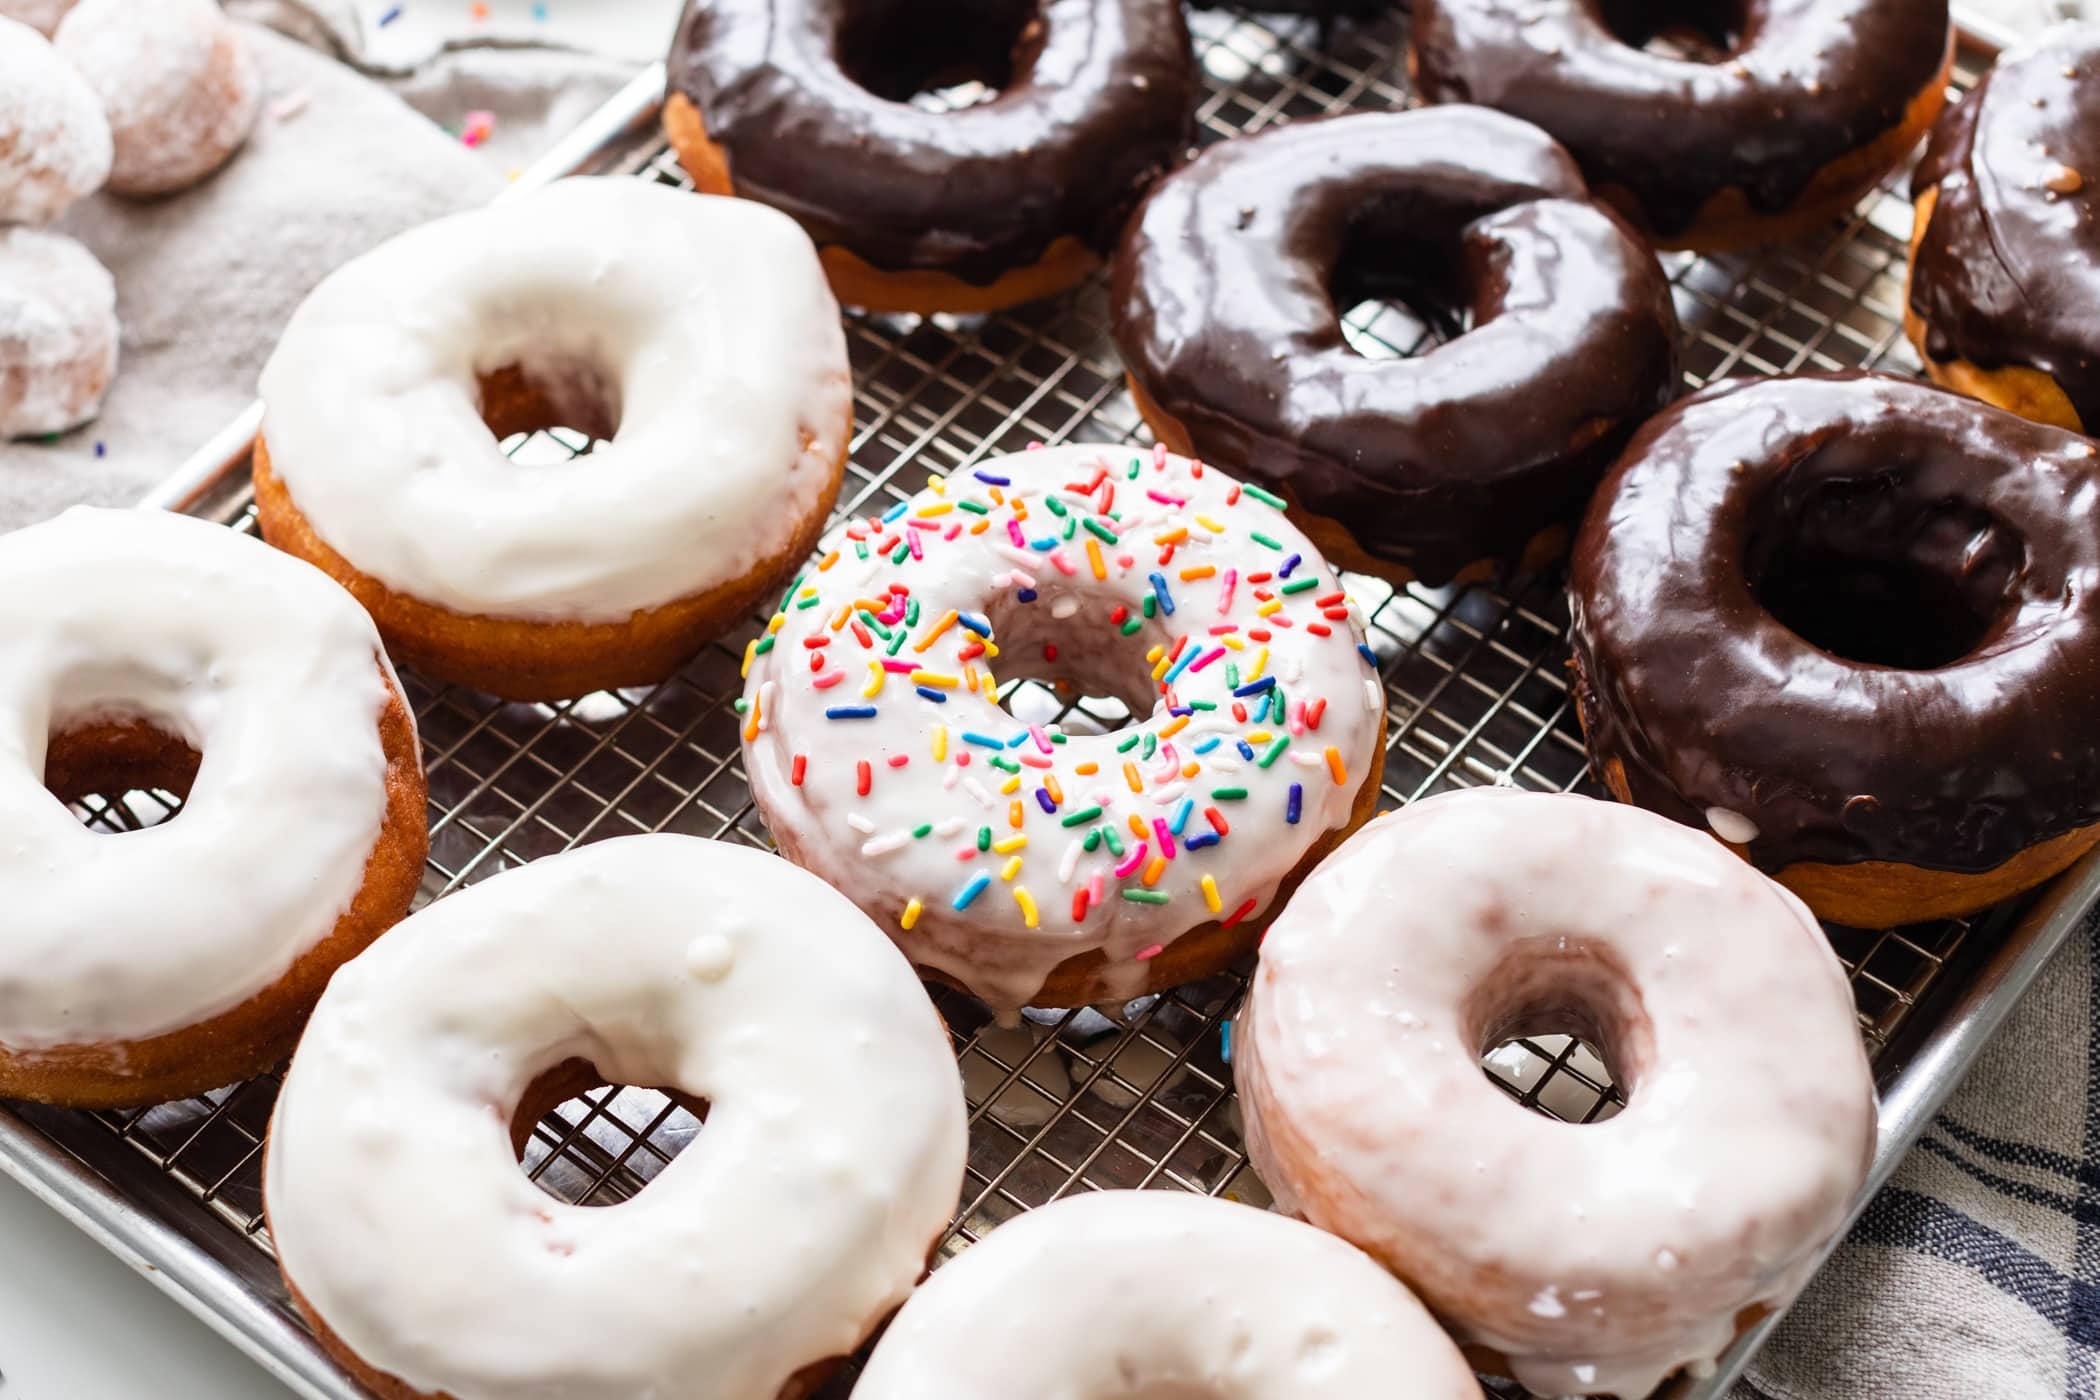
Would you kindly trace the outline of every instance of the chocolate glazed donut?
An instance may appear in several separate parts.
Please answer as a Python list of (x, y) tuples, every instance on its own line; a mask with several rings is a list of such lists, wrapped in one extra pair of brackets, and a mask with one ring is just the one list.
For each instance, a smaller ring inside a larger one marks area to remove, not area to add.
[[(1718, 250), (1803, 234), (1840, 213), (1914, 148), (1944, 104), (1954, 45), (1946, 0), (1416, 0), (1411, 61), (1419, 91), (1430, 101), (1482, 102), (1535, 122), (1572, 150), (1599, 195), (1615, 203), (1665, 246)], [(1671, 57), (1641, 47), (1659, 38), (1678, 39), (1715, 60)]]
[(1685, 400), (1647, 424), (1602, 486), (1575, 543), (1571, 586), (1577, 699), (1594, 769), (1620, 798), (1712, 831), (1801, 896), (1823, 918), (1877, 928), (1982, 909), (2057, 873), (2100, 837), (2100, 458), (2089, 442), (1911, 380), (1857, 374), (1727, 382)]
[(1975, 90), (1940, 119), (1914, 178), (1916, 213), (1905, 327), (1935, 380), (2030, 418), (2072, 429), (2100, 425), (2100, 231), (2095, 201), (2100, 199), (2100, 29), (2064, 25), (2004, 54)]
[[(1452, 107), (1301, 122), (1216, 145), (1159, 186), (1133, 221), (1117, 258), (1112, 299), (1116, 337), (1140, 409), (1163, 442), (1274, 486), (1321, 548), (1351, 568), (1433, 583), (1551, 559), (1598, 478), (1632, 430), (1675, 392), (1677, 326), (1666, 281), (1653, 257), (1610, 211), (1588, 199), (1575, 162), (1537, 128), (1483, 108)], [(1346, 345), (1337, 309), (1383, 295), (1402, 299), (1460, 335), (1411, 359), (1369, 360)]]
[[(878, 310), (984, 312), (1054, 293), (1082, 278), (1108, 250), (1133, 204), (1160, 173), (1181, 161), (1191, 143), (1198, 77), (1185, 19), (1174, 0), (690, 0), (669, 54), (665, 129), (701, 191), (752, 197), (795, 216), (815, 239), (840, 300)], [(999, 90), (979, 104), (941, 113), (910, 104), (914, 93), (973, 79)]]

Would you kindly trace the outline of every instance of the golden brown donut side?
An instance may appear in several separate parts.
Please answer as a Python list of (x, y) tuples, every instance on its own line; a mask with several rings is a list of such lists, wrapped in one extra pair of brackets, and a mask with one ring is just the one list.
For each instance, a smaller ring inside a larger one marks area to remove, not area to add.
[[(387, 676), (388, 703), (377, 723), (386, 760), (386, 811), (359, 890), (328, 936), (303, 953), (276, 982), (229, 1010), (195, 1025), (146, 1039), (0, 1054), (0, 1096), (79, 1108), (137, 1107), (177, 1099), (252, 1077), (280, 1063), (291, 1051), (315, 1002), (336, 969), (406, 915), (421, 881), (428, 845), (427, 790), (413, 718), (395, 681)], [(186, 794), (199, 757), (178, 739), (138, 723), (103, 723), (69, 730), (54, 737), (47, 763), (47, 784), (61, 801), (152, 785)]]
[[(668, 678), (709, 641), (739, 625), (813, 549), (836, 498), (848, 453), (843, 439), (822, 495), (783, 550), (741, 578), (614, 623), (540, 622), (463, 615), (410, 597), (359, 571), (322, 539), (272, 468), (265, 437), (257, 437), (253, 471), (262, 536), (274, 546), (314, 564), (352, 593), (372, 616), (393, 658), (428, 674), (517, 701), (552, 701), (607, 689), (654, 684)], [(525, 422), (534, 416), (491, 401), (491, 424)], [(804, 447), (814, 439), (805, 430)]]
[[(1055, 295), (1079, 283), (1099, 265), (1100, 258), (1079, 239), (1064, 234), (1055, 239), (1036, 263), (1009, 271), (986, 287), (938, 271), (877, 269), (849, 250), (835, 245), (820, 245), (818, 255), (835, 294), (842, 303), (876, 312), (922, 314), (987, 314)], [(727, 153), (710, 139), (698, 108), (685, 95), (673, 92), (665, 101), (663, 127), (682, 165), (701, 193), (735, 196)]]
[(1936, 185), (1917, 196), (1903, 298), (1904, 330), (1931, 379), (1943, 386), (2034, 421), (2080, 433), (2086, 430), (2066, 393), (2051, 375), (2029, 367), (2015, 365), (1989, 371), (1965, 359), (1936, 360), (1928, 350), (1929, 325), (1914, 308), (1909, 289), (1919, 250), (1925, 238), (1938, 201), (1939, 189)]

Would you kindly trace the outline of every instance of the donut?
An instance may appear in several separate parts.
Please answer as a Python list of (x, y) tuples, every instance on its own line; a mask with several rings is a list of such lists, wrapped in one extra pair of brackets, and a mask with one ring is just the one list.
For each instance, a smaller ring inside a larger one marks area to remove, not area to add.
[(42, 436), (64, 432), (94, 418), (117, 368), (119, 337), (113, 278), (84, 246), (62, 235), (19, 227), (0, 227), (0, 439)]
[[(840, 301), (878, 311), (985, 313), (1053, 294), (1079, 282), (1105, 255), (1143, 189), (1191, 145), (1199, 76), (1181, 6), (1159, 0), (691, 0), (670, 49), (664, 128), (698, 189), (752, 198), (791, 213), (813, 236)], [(996, 91), (971, 105), (936, 111), (909, 101), (915, 93), (974, 81)]]
[(59, 22), (54, 41), (62, 54), (76, 66), (100, 99), (114, 136), (114, 162), (108, 188), (119, 194), (146, 198), (191, 187), (221, 167), (246, 142), (258, 115), (262, 90), (260, 73), (245, 37), (226, 17), (215, 0), (81, 0)]
[[(1537, 128), (1483, 108), (1453, 107), (1297, 122), (1213, 146), (1154, 190), (1120, 246), (1113, 279), (1114, 334), (1140, 411), (1160, 441), (1250, 474), (1283, 495), (1314, 539), (1345, 568), (1434, 584), (1547, 562), (1565, 548), (1568, 527), (1633, 427), (1669, 400), (1677, 385), (1677, 325), (1667, 281), (1649, 250), (1587, 192), (1573, 160)], [(1364, 296), (1411, 296), (1431, 320), (1468, 331), (1413, 358), (1369, 360), (1346, 344), (1339, 314)]]
[(71, 9), (76, 0), (0, 0), (0, 17), (11, 19), (35, 29), (45, 36), (52, 34), (67, 11)]
[[(1534, 122), (1570, 149), (1599, 196), (1616, 204), (1662, 247), (1720, 251), (1801, 236), (1840, 216), (1912, 151), (1943, 107), (1954, 52), (1947, 0), (1746, 0), (1688, 5), (1649, 0), (1417, 0), (1412, 13), (1410, 65), (1419, 93), (1430, 102), (1480, 102)], [(1659, 39), (1689, 53), (1650, 50)]]
[[(910, 1293), (959, 1198), (966, 1150), (965, 1105), (943, 1024), (907, 965), (846, 898), (784, 862), (748, 847), (670, 834), (614, 839), (513, 869), (432, 904), (341, 970), (327, 990), (285, 1078), (265, 1145), (264, 1206), (287, 1288), (329, 1351), (383, 1400), (446, 1395), (468, 1400), (790, 1399), (808, 1394), (830, 1361), (851, 1351)], [(705, 1130), (633, 1199), (604, 1209), (558, 1202), (529, 1180), (512, 1159), (537, 1116), (584, 1086), (613, 1082), (662, 1087), (703, 1109)]]
[[(742, 621), (813, 546), (842, 479), (853, 405), (842, 328), (810, 243), (789, 218), (747, 202), (700, 197), (626, 178), (569, 179), (500, 206), (444, 219), (401, 235), (331, 274), (296, 312), (261, 377), (264, 421), (254, 464), (264, 537), (335, 576), (371, 610), (394, 656), (432, 674), (515, 700), (555, 699), (664, 680), (711, 638)], [(519, 465), (503, 454), (501, 438), (558, 425), (601, 440), (580, 466)]]
[(76, 201), (100, 188), (109, 176), (112, 158), (111, 130), (95, 93), (42, 35), (26, 25), (0, 17), (0, 223), (48, 223), (61, 215)]
[[(1025, 1005), (1064, 1007), (1127, 999), (1221, 971), (1247, 953), (1302, 872), (1375, 810), (1383, 759), (1384, 699), (1373, 654), (1338, 576), (1267, 492), (1165, 451), (1084, 444), (989, 460), (833, 534), (745, 658), (744, 759), (753, 799), (783, 854), (849, 894), (923, 969), (1009, 1016)], [(1118, 733), (1091, 734), (1017, 721), (998, 701), (993, 666), (1061, 677), (1084, 694), (1117, 696), (1140, 722)]]
[(2100, 180), (2100, 28), (2061, 25), (2005, 52), (1972, 92), (1938, 121), (1913, 180), (1915, 213), (1904, 321), (1909, 338), (1935, 381), (2030, 419), (2076, 431), (2100, 424), (2100, 279), (2100, 234), (2094, 230), (2096, 189), (2087, 180)]
[(1010, 1220), (944, 1266), (914, 1294), (888, 1328), (853, 1392), (855, 1400), (993, 1400), (1055, 1396), (1059, 1400), (1126, 1400), (1134, 1396), (1228, 1397), (1232, 1400), (1355, 1400), (1402, 1393), (1411, 1400), (1480, 1400), (1481, 1390), (1459, 1350), (1412, 1295), (1363, 1253), (1329, 1234), (1259, 1209), (1177, 1191), (1102, 1191), (1063, 1199)]
[[(194, 1094), (255, 1075), (281, 1061), (332, 972), (408, 911), (426, 856), (425, 789), (414, 724), (369, 618), (317, 571), (213, 524), (159, 513), (81, 509), (0, 538), (0, 887), (8, 892), (7, 938), (0, 942), (0, 1097), (95, 1108), (139, 1106)], [(139, 789), (167, 789), (186, 799), (173, 819), (119, 836), (91, 832), (64, 804)]]
[(1643, 428), (1601, 488), (1574, 545), (1571, 585), (1576, 698), (1594, 770), (1618, 797), (1712, 832), (1798, 894), (1823, 918), (1872, 929), (1980, 911), (2060, 871), (2100, 837), (2100, 509), (2093, 444), (1912, 380), (1851, 374), (1726, 382), (1684, 401)]
[[(1374, 821), (1313, 873), (1271, 929), (1235, 1033), (1235, 1073), (1251, 1159), (1282, 1207), (1364, 1249), (1408, 1284), (1484, 1365), (1543, 1395), (1648, 1396), (1671, 1371), (1710, 1364), (1750, 1318), (1791, 1301), (1842, 1228), (1865, 1182), (1877, 1131), (1874, 1091), (1845, 974), (1808, 911), (1790, 894), (1696, 833), (1645, 811), (1577, 796), (1485, 788), (1433, 796)], [(1627, 1106), (1605, 1124), (1559, 1123), (1514, 1104), (1480, 1070), (1482, 1053), (1520, 1034), (1573, 1033), (1599, 1047)]]

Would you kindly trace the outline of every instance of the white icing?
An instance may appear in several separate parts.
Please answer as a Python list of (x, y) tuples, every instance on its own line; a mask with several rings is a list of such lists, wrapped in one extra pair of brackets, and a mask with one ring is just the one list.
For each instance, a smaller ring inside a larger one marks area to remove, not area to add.
[[(77, 510), (0, 539), (0, 890), (6, 891), (6, 936), (0, 940), (0, 1043), (15, 1051), (146, 1038), (199, 1023), (265, 989), (329, 932), (355, 895), (385, 817), (385, 759), (377, 724), (388, 699), (378, 636), (364, 610), (316, 569), (215, 525), (155, 512)], [(115, 716), (144, 718), (203, 755), (186, 807), (171, 821), (120, 836), (91, 833), (42, 786), (48, 736), (84, 721)]]
[(915, 1294), (888, 1329), (853, 1392), (854, 1400), (1119, 1400), (1154, 1396), (1214, 1400), (1353, 1400), (1404, 1395), (1410, 1400), (1479, 1400), (1480, 1390), (1461, 1354), (1412, 1295), (1364, 1254), (1326, 1232), (1246, 1206), (1171, 1191), (1101, 1192), (1062, 1200), (1009, 1221), (942, 1268)]
[(0, 15), (21, 22), (48, 36), (54, 31), (66, 12), (72, 8), (76, 0), (0, 0)]
[(116, 369), (120, 331), (115, 308), (115, 285), (110, 274), (83, 245), (61, 235), (17, 227), (0, 227), (0, 438), (36, 436), (68, 430), (94, 417)]
[[(1253, 1160), (1277, 1198), (1372, 1253), (1412, 1285), (1460, 1337), (1505, 1353), (1518, 1380), (1540, 1394), (1648, 1395), (1668, 1372), (1718, 1356), (1746, 1306), (1789, 1300), (1841, 1224), (1866, 1173), (1875, 1133), (1874, 1093), (1844, 972), (1800, 901), (1700, 833), (1636, 808), (1490, 787), (1421, 801), (1368, 825), (1309, 876), (1270, 931), (1235, 1041), (1235, 1067)], [(1606, 1051), (1630, 1092), (1626, 1109), (1599, 1125), (1559, 1124), (1515, 1105), (1482, 1074), (1477, 1058), (1508, 1016), (1570, 1009), (1606, 1023)]]
[(44, 223), (57, 218), (76, 201), (99, 188), (109, 176), (112, 160), (111, 130), (95, 92), (42, 35), (28, 25), (0, 17), (0, 222)]
[[(965, 1108), (943, 1025), (905, 962), (843, 897), (776, 857), (733, 844), (657, 834), (606, 841), (499, 875), (421, 910), (336, 973), (288, 1071), (268, 1142), (264, 1191), (271, 1236), (288, 1277), (359, 1358), (417, 1389), (485, 1400), (772, 1399), (799, 1368), (851, 1350), (910, 1290), (956, 1203), (965, 1160)], [(521, 1093), (540, 1072), (582, 1056), (615, 1082), (672, 1087), (709, 1102), (701, 1134), (631, 1201), (597, 1208), (559, 1203), (532, 1184), (514, 1162), (508, 1132)], [(690, 976), (689, 949), (706, 933), (734, 949), (721, 977)]]
[[(447, 218), (406, 233), (331, 274), (297, 311), (261, 378), (270, 463), (318, 534), (360, 570), (413, 597), (468, 615), (611, 622), (736, 580), (785, 549), (832, 482), (850, 422), (851, 400), (843, 332), (812, 244), (790, 218), (745, 200), (698, 196), (625, 178), (570, 179), (497, 207)], [(610, 390), (620, 424), (614, 438), (574, 465), (524, 467), (507, 459), (478, 411), (476, 376), (518, 363), (553, 380), (584, 366)]]
[(1729, 809), (1718, 807), (1706, 808), (1705, 816), (1709, 826), (1720, 839), (1731, 844), (1742, 845), (1755, 840), (1759, 834), (1759, 828), (1750, 818)]
[(261, 76), (246, 40), (213, 0), (81, 0), (58, 25), (53, 42), (99, 96), (114, 140), (114, 161), (109, 173), (110, 188), (126, 195), (155, 195), (186, 188), (210, 174), (247, 139), (260, 108)]
[[(745, 761), (755, 798), (783, 852), (843, 889), (894, 936), (917, 964), (940, 970), (1002, 1012), (1029, 1003), (1061, 961), (1100, 948), (1113, 997), (1145, 989), (1144, 958), (1193, 928), (1241, 912), (1259, 922), (1282, 879), (1326, 833), (1345, 825), (1375, 752), (1381, 714), (1356, 704), (1356, 687), (1373, 671), (1357, 650), (1363, 638), (1333, 601), (1337, 574), (1286, 517), (1217, 470), (1125, 447), (1081, 445), (997, 458), (918, 495), (892, 523), (851, 522), (821, 547), (838, 562), (808, 573), (748, 673)], [(979, 687), (988, 674), (1067, 672), (1081, 687), (1136, 697), (1143, 723), (1110, 735), (1032, 735)], [(856, 599), (888, 597), (891, 582), (908, 588), (918, 611), (896, 621), (909, 638), (894, 654), (871, 629), (865, 646), (841, 612)], [(1165, 904), (1131, 902), (1123, 892), (1143, 890), (1144, 862), (1116, 874), (1143, 840), (1147, 862), (1160, 854), (1156, 822), (1172, 825), (1186, 800), (1193, 805), (1153, 886)], [(1233, 717), (1235, 674), (1243, 685), (1291, 674), (1283, 723), (1254, 718), (1269, 692), (1239, 698), (1249, 718)], [(1152, 678), (1151, 647), (1169, 654), (1185, 636), (1183, 661), (1166, 666), (1176, 703), (1216, 705), (1176, 718)], [(1103, 496), (1067, 489), (1099, 474), (1115, 489), (1116, 520), (1094, 513)], [(1122, 846), (1070, 856), (1071, 841), (1106, 823)], [(919, 695), (910, 673), (879, 671), (890, 660), (923, 667), (943, 702)], [(916, 534), (922, 557), (893, 565), (879, 544)], [(935, 630), (950, 611), (988, 624), (996, 660), (961, 620)], [(1304, 728), (1294, 705), (1326, 699), (1317, 728)], [(1035, 579), (1036, 601), (1020, 601), (1014, 556)], [(1290, 580), (1248, 582), (1298, 555)], [(962, 911), (952, 906), (979, 874), (990, 882)], [(874, 718), (828, 719), (828, 709), (867, 706)], [(1213, 845), (1207, 807), (1223, 815), (1230, 831)], [(1157, 605), (1152, 573), (1162, 577), (1176, 611)], [(1127, 638), (1112, 617), (1119, 607), (1141, 623)], [(1300, 788), (1301, 819), (1285, 822), (1291, 785)], [(1118, 538), (1112, 545), (1076, 523), (1084, 516)], [(870, 794), (860, 796), (856, 762), (870, 764)], [(1164, 565), (1160, 540), (1188, 531)], [(1069, 828), (1064, 821), (1092, 806), (1101, 814)], [(1097, 546), (1105, 579), (1095, 579), (1088, 545)], [(1029, 928), (1021, 890), (1036, 905), (1037, 927)], [(956, 816), (967, 824), (957, 838), (939, 833)], [(914, 897), (922, 905), (909, 931), (902, 916)], [(989, 826), (991, 850), (978, 852), (979, 826)], [(1090, 895), (1083, 919), (1073, 914), (1077, 892)], [(1216, 886), (1215, 913), (1201, 883), (1207, 874)], [(1342, 782), (1330, 775), (1328, 749), (1343, 766)], [(793, 782), (795, 756), (805, 759), (804, 782)], [(1243, 739), (1267, 766), (1238, 751)]]

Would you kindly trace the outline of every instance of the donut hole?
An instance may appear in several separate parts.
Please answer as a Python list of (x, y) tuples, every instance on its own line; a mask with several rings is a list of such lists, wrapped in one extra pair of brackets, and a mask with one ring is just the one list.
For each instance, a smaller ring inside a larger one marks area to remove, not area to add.
[(1434, 236), (1438, 218), (1409, 199), (1371, 200), (1346, 229), (1327, 284), (1346, 346), (1365, 359), (1394, 359), (1417, 355), (1462, 336), (1487, 319), (1471, 292), (1457, 227), (1442, 238)]
[(1598, 0), (1604, 26), (1623, 44), (1667, 58), (1710, 64), (1723, 62), (1739, 53), (1748, 24), (1748, 0)]
[(1985, 512), (1957, 501), (1920, 499), (1906, 487), (1901, 473), (1891, 472), (1864, 478), (1825, 479), (1800, 487), (1783, 480), (1755, 509), (1745, 554), (1745, 578), (1755, 599), (1777, 622), (1811, 645), (1843, 660), (1904, 670), (1928, 671), (1956, 663), (1981, 648), (2010, 621), (2026, 553), (2023, 539)]
[(1111, 629), (1105, 637), (1088, 634), (1093, 630), (1054, 617), (1058, 596), (1046, 593), (1038, 602), (1019, 606), (1002, 598), (988, 611), (1001, 651), (994, 670), (1000, 681), (999, 705), (1022, 724), (1047, 725), (1054, 722), (1073, 733), (1110, 732), (1151, 714), (1160, 695), (1144, 653), (1155, 644), (1172, 642), (1149, 620), (1128, 638)]
[(177, 816), (193, 785), (202, 756), (184, 740), (143, 717), (106, 715), (55, 726), (48, 735), (43, 785), (92, 832), (122, 834), (155, 826)]
[(1573, 937), (1525, 940), (1509, 949), (1494, 974), (1483, 980), (1463, 1011), (1484, 1076), (1522, 1106), (1557, 1120), (1583, 1125), (1614, 1117), (1630, 1099), (1640, 1069), (1652, 1056), (1652, 1032), (1632, 983), (1604, 950)]
[(709, 1106), (704, 1100), (654, 1087), (622, 1084), (607, 1078), (588, 1060), (571, 1058), (538, 1075), (521, 1098), (511, 1124), (512, 1148), (526, 1177), (550, 1197), (568, 1204), (598, 1207), (621, 1204), (639, 1193), (697, 1138)]
[(891, 102), (910, 103), (932, 111), (956, 110), (992, 100), (1026, 70), (1040, 44), (1042, 28), (1037, 0), (849, 0), (837, 29), (835, 59), (847, 77), (872, 95)]
[(557, 465), (587, 453), (596, 442), (612, 438), (620, 427), (621, 407), (617, 383), (604, 366), (587, 357), (550, 355), (477, 372), (475, 385), (480, 416), (511, 458), (522, 465)]

